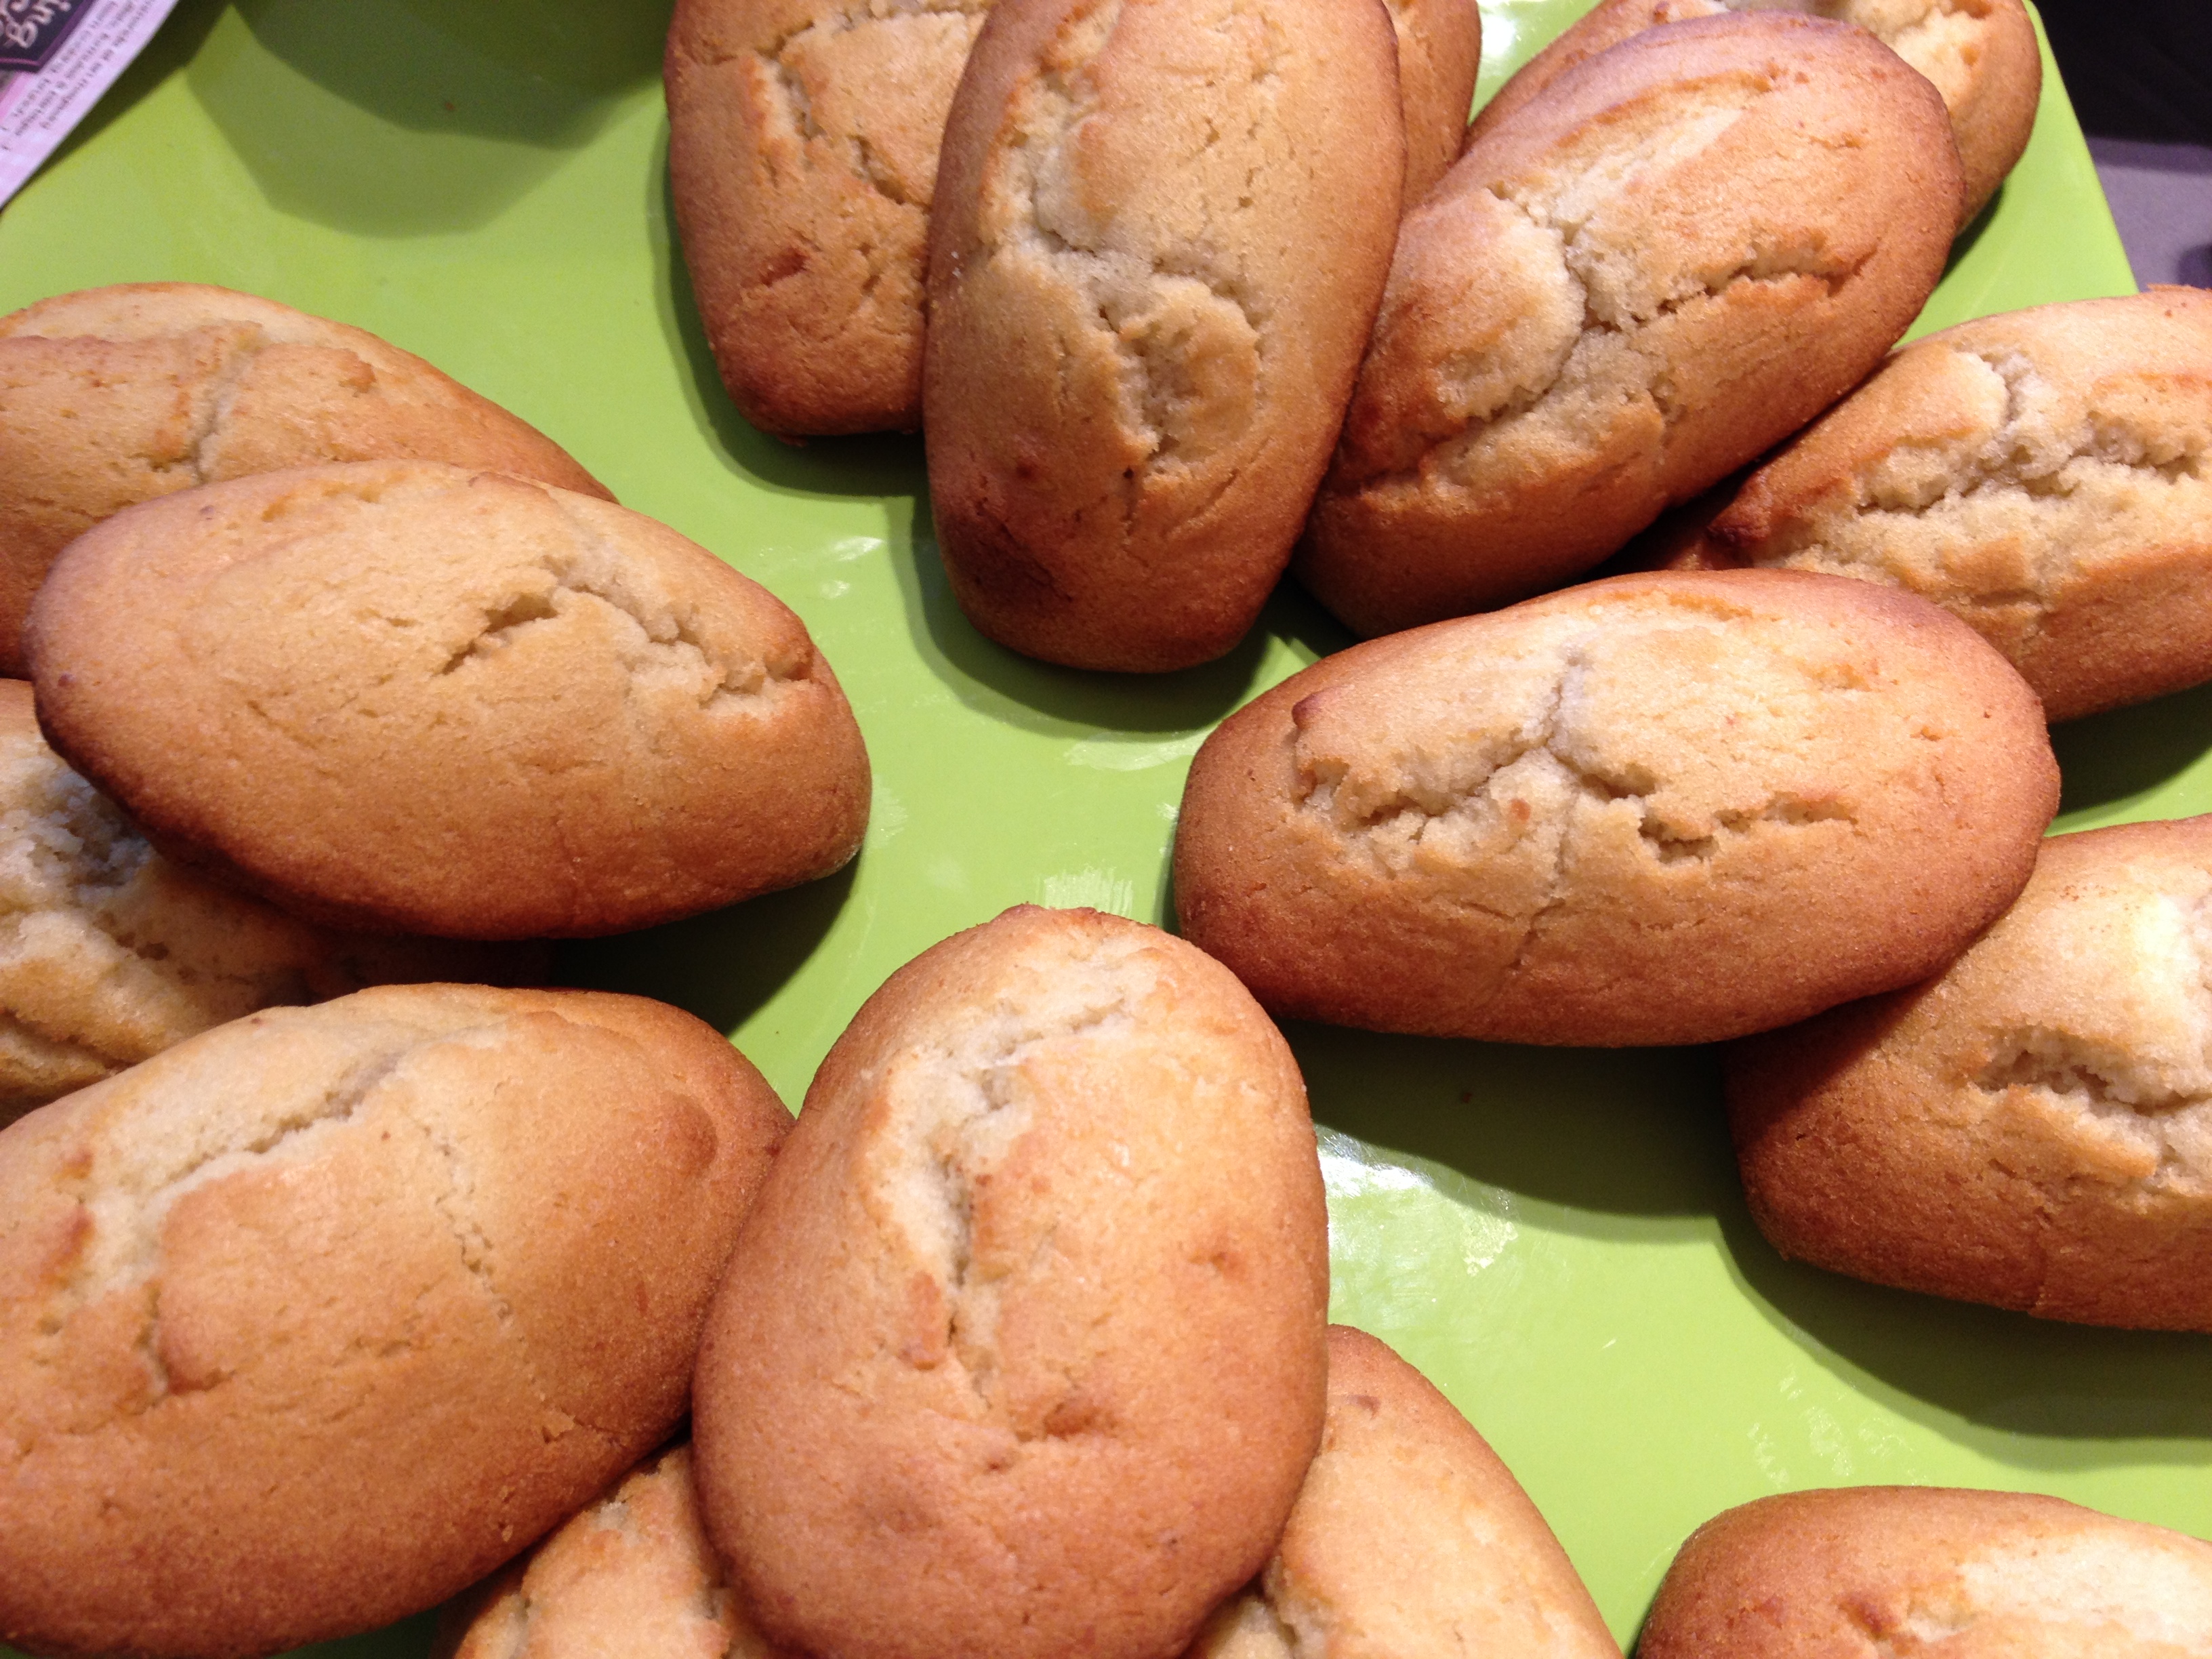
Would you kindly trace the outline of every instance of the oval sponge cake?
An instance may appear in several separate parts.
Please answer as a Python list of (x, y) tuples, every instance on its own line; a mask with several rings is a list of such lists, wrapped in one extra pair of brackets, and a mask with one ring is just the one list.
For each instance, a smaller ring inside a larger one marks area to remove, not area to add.
[(1959, 213), (1959, 166), (1941, 100), (1929, 83), (1864, 30), (1786, 14), (1724, 15), (1647, 31), (1566, 72), (1472, 146), (1404, 222), (1383, 304), (1295, 568), (1316, 597), (1358, 634), (1376, 635), (1503, 604), (1558, 586), (1597, 563), (1669, 505), (1697, 494), (1785, 437), (1858, 383), (1904, 332), (1940, 276)]
[(1012, 649), (1069, 665), (1152, 672), (1219, 657), (1243, 637), (1284, 568), (1334, 441), (1384, 280), (1399, 221), (1405, 160), (1396, 52), (1388, 11), (1370, 0), (999, 0), (973, 51), (947, 122), (932, 232), (923, 402), (933, 512), (951, 591), (977, 629)]
[(507, 472), (586, 494), (607, 493), (558, 446), (503, 409), (372, 334), (252, 295), (198, 284), (148, 283), (58, 295), (0, 319), (0, 672), (21, 673), (21, 628), (40, 580), (66, 543), (125, 506), (202, 484), (286, 467), (376, 459), (420, 458)]
[(1955, 611), (2006, 654), (2038, 691), (2054, 722), (2142, 700), (2212, 679), (2212, 292), (2162, 286), (2138, 295), (2072, 302), (1985, 317), (1923, 338), (1899, 352), (1869, 380), (1755, 471), (1686, 555), (1710, 564), (1747, 563), (1814, 570), (1893, 584)]
[(249, 896), (200, 878), (156, 852), (117, 806), (63, 763), (40, 736), (28, 685), (0, 679), (0, 1125), (26, 1110), (131, 1066), (198, 1031), (274, 1004), (317, 1001), (383, 982), (453, 980), (530, 982), (543, 965), (533, 948), (337, 933), (311, 926)]
[(2057, 799), (2057, 773), (2034, 696), (1967, 627), (1934, 606), (1871, 585), (1790, 573), (1740, 571), (1623, 577), (1351, 648), (1291, 678), (1223, 723), (1194, 761), (1178, 829), (1173, 878), (1184, 935), (1228, 964), (1273, 1012), (1375, 1029), (1516, 1042), (1607, 1045), (1703, 1042), (1784, 1024), (1833, 1004), (1912, 981), (1941, 967), (2020, 891)]
[(344, 925), (483, 939), (592, 934), (641, 927), (828, 873), (854, 854), (866, 823), (870, 777), (860, 734), (837, 684), (798, 619), (763, 589), (666, 527), (610, 503), (506, 477), (425, 463), (374, 463), (264, 475), (148, 504), (112, 519), (72, 545), (35, 605), (29, 637), (40, 720), (58, 751), (125, 805), (161, 845), (311, 917)]
[(672, 193), (701, 317), (726, 387), (748, 420), (769, 432), (795, 436), (915, 428), (921, 422), (926, 244), (946, 111), (990, 0), (942, 0), (893, 8), (859, 0), (678, 0), (671, 22), (665, 63)]
[(255, 1655), (375, 1627), (439, 1602), (530, 1543), (658, 1443), (681, 1416), (702, 1317), (748, 1202), (788, 1121), (766, 1084), (718, 1033), (672, 1008), (629, 996), (436, 986), (378, 988), (312, 1008), (271, 1010), (204, 1034), (0, 1130), (0, 1640), (50, 1654)]
[(2021, 0), (1603, 0), (1515, 74), (1477, 116), (1469, 133), (1470, 143), (1480, 138), (1567, 69), (1645, 29), (1722, 13), (1769, 9), (1803, 11), (1867, 28), (1932, 82), (1944, 100), (1960, 156), (1966, 191), (1961, 222), (1971, 220), (1988, 202), (2022, 154), (2033, 130), (2041, 91), (2042, 67), (2034, 25)]
[(1875, 1486), (1783, 1493), (1731, 1509), (1700, 1527), (1684, 1544), (1660, 1589), (1638, 1645), (1638, 1659), (1790, 1659), (1880, 1654), (1929, 1659), (2180, 1659), (2212, 1650), (2212, 1544), (2159, 1527), (2116, 1518), (2056, 1498), (2027, 1493), (1941, 1488)]
[(1620, 1652), (1587, 1590), (1540, 1514), (1483, 1438), (1420, 1373), (1376, 1339), (1347, 1327), (1330, 1327), (1328, 1414), (1322, 1448), (1310, 1468), (1277, 1550), (1257, 1583), (1217, 1611), (1188, 1659), (1466, 1659), (1468, 1656), (1513, 1656), (1515, 1659), (1620, 1659)]
[(685, 1442), (647, 1459), (596, 1503), (571, 1518), (529, 1553), (444, 1609), (435, 1652), (452, 1659), (606, 1659), (610, 1655), (635, 1654), (644, 1659), (775, 1659), (729, 1588), (726, 1570), (703, 1533), (693, 1476), (691, 1448)]
[(1934, 981), (1737, 1046), (1726, 1063), (1730, 1112), (1751, 1211), (1783, 1254), (1881, 1283), (2095, 1324), (2212, 1331), (2212, 997), (2206, 975), (2212, 961), (2212, 817), (2109, 828), (2045, 840), (2031, 883), (2009, 910)]
[(717, 1292), (695, 1383), (695, 1455), (708, 1525), (753, 1614), (772, 1641), (842, 1659), (953, 1654), (1169, 1659), (1268, 1555), (1319, 1438), (1325, 1389), (1326, 1220), (1318, 1160), (1301, 1079), (1283, 1039), (1227, 971), (1168, 934), (1097, 913), (1022, 908), (935, 946), (895, 975), (864, 1006), (823, 1063)]

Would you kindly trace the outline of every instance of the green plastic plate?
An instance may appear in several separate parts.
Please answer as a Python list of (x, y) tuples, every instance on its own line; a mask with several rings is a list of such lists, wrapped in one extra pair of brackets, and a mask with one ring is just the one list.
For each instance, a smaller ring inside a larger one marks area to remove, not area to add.
[[(155, 278), (221, 283), (367, 327), (434, 362), (557, 437), (628, 504), (674, 525), (768, 586), (800, 612), (850, 691), (876, 766), (873, 822), (858, 864), (838, 878), (696, 921), (568, 951), (572, 975), (673, 1000), (729, 1031), (795, 1107), (815, 1066), (866, 995), (916, 952), (1017, 902), (1092, 906), (1164, 922), (1170, 834), (1188, 760), (1209, 726), (1254, 694), (1348, 639), (1294, 590), (1279, 595), (1246, 646), (1215, 666), (1151, 680), (1041, 667), (983, 641), (951, 604), (932, 541), (918, 438), (782, 446), (751, 431), (719, 388), (671, 239), (659, 61), (667, 0), (189, 0), (57, 160), (0, 216), (0, 311), (78, 286)], [(2041, 1491), (2200, 1534), (2212, 1534), (2212, 1342), (2068, 1328), (1862, 1285), (1780, 1261), (1743, 1208), (1705, 1051), (1544, 1051), (1297, 1028), (1332, 1199), (1334, 1316), (1384, 1337), (1437, 1382), (1504, 1456), (1549, 1518), (1625, 1642), (1683, 1535), (1716, 1511), (1771, 1492), (1840, 1483), (1944, 1483)], [(2078, 127), (2052, 73), (2031, 149), (1991, 212), (1970, 231), (1921, 325), (2133, 288)], [(2068, 828), (2212, 806), (2208, 690), (2060, 732)], [(1485, 94), (1589, 0), (1486, 0)], [(428, 1618), (337, 1645), (356, 1659), (423, 1652)]]

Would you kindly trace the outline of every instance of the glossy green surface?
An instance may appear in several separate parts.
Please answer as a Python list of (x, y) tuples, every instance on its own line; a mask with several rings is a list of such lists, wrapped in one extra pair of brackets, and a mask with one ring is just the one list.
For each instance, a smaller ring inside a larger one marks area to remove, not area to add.
[[(129, 279), (193, 279), (243, 288), (372, 329), (507, 404), (562, 441), (629, 505), (670, 522), (765, 583), (801, 613), (852, 695), (876, 765), (875, 818), (857, 866), (835, 879), (685, 924), (571, 951), (567, 965), (584, 980), (667, 996), (730, 1030), (792, 1103), (854, 1008), (891, 970), (939, 939), (1024, 900), (1165, 919), (1168, 846), (1187, 760), (1212, 722), (1346, 636), (1294, 591), (1278, 596), (1253, 639), (1221, 665), (1154, 681), (1088, 675), (1026, 663), (981, 640), (952, 607), (930, 541), (919, 440), (885, 438), (785, 447), (752, 432), (720, 391), (669, 237), (658, 58), (667, 6), (558, 0), (185, 0), (167, 28), (54, 164), (0, 216), (0, 311), (61, 289)], [(1504, 1455), (1553, 1522), (1618, 1633), (1630, 1638), (1680, 1537), (1719, 1509), (1779, 1488), (1905, 1480), (2036, 1489), (2200, 1533), (2212, 1533), (2212, 1343), (2064, 1328), (1863, 1286), (1780, 1262), (1745, 1215), (1705, 1052), (1544, 1052), (1305, 1028), (1291, 1032), (1310, 1081), (1332, 1195), (1337, 1316), (1389, 1340), (1439, 1382)], [(2053, 81), (2028, 158), (1963, 246), (1923, 325), (2133, 287), (2076, 125)], [(2212, 807), (2208, 690), (2063, 730), (2068, 827)], [(1486, 0), (1486, 93), (1589, 0)], [(337, 1646), (358, 1658), (423, 1651), (427, 1620)]]

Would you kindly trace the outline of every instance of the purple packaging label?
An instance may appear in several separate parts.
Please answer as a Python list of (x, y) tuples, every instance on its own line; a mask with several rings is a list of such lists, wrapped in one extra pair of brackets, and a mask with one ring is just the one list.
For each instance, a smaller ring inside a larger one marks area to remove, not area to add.
[(44, 69), (91, 5), (91, 0), (0, 0), (0, 71), (23, 70), (34, 73)]
[(176, 0), (0, 0), (0, 204), (6, 204), (57, 149), (149, 41), (169, 13)]

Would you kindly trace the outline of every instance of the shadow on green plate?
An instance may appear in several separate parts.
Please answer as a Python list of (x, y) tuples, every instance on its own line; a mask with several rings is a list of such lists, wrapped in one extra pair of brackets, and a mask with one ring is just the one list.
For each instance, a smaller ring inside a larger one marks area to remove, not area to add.
[(242, 0), (217, 9), (194, 2), (183, 40), (157, 41), (156, 52), (172, 64), (189, 54), (188, 85), (272, 204), (286, 213), (346, 232), (380, 237), (450, 234), (481, 227), (599, 134), (633, 88), (656, 77), (670, 5), (598, 6), (581, 0), (350, 0), (342, 7), (312, 0)]
[(2063, 777), (2062, 820), (2080, 817), (2099, 824), (2129, 816), (2181, 816), (2212, 808), (2212, 756), (2205, 746), (2212, 733), (2212, 685), (2206, 685), (2127, 708), (2069, 721), (2052, 729), (2051, 738)]
[(1547, 1206), (1547, 1228), (1601, 1238), (1648, 1237), (1653, 1221), (1679, 1222), (1684, 1233), (1699, 1231), (1735, 1188), (1734, 1168), (1721, 1122), (1717, 1066), (1710, 1048), (1555, 1049), (1384, 1035), (1289, 1021), (1283, 1026), (1306, 1078), (1316, 1120), (1365, 1142), (1415, 1157)]
[(1212, 726), (1256, 693), (1271, 639), (1281, 639), (1311, 653), (1316, 641), (1332, 650), (1349, 638), (1287, 580), (1270, 599), (1255, 626), (1233, 650), (1214, 662), (1168, 674), (1121, 674), (1070, 669), (1024, 657), (984, 637), (961, 611), (946, 577), (933, 535), (927, 526), (894, 539), (893, 557), (918, 655), (965, 705), (1034, 730), (1077, 737), (1103, 730), (1134, 733), (1188, 733)]
[[(375, 1631), (289, 1650), (283, 1659), (423, 1659), (433, 1651), (441, 1613), (436, 1608)], [(0, 1644), (0, 1659), (29, 1659), (15, 1650)]]
[(432, 1653), (441, 1614), (436, 1609), (383, 1628), (351, 1638), (310, 1645), (292, 1650), (286, 1659), (419, 1659)]
[(2212, 1394), (2203, 1384), (2212, 1364), (2212, 1337), (2191, 1334), (2115, 1330), (2039, 1320), (2025, 1315), (1875, 1285), (1783, 1259), (1759, 1232), (1738, 1191), (1717, 1212), (1732, 1268), (1752, 1305), (1816, 1362), (1851, 1388), (1994, 1460), (2027, 1470), (2070, 1470), (2148, 1461), (2212, 1463)]
[(1944, 274), (1947, 277), (1971, 252), (1990, 226), (2002, 203), (2005, 187), (2002, 183), (1982, 210), (1955, 237), (1946, 259)]
[(2083, 1469), (2149, 1461), (2212, 1463), (2211, 1336), (2079, 1327), (1871, 1285), (1783, 1259), (1759, 1232), (1744, 1200), (1721, 1109), (1717, 1049), (1557, 1050), (1394, 1036), (1291, 1022), (1284, 1027), (1306, 1077), (1316, 1121), (1368, 1144), (1542, 1206), (1542, 1229), (1597, 1238), (1644, 1241), (1708, 1236), (1717, 1223), (1728, 1272), (1763, 1320), (1850, 1389), (1993, 1460), (2030, 1472)]
[(564, 941), (556, 948), (552, 978), (556, 984), (647, 995), (675, 1005), (726, 1033), (735, 1030), (794, 975), (827, 934), (852, 891), (860, 861), (858, 858), (829, 877), (660, 927), (601, 939)]

